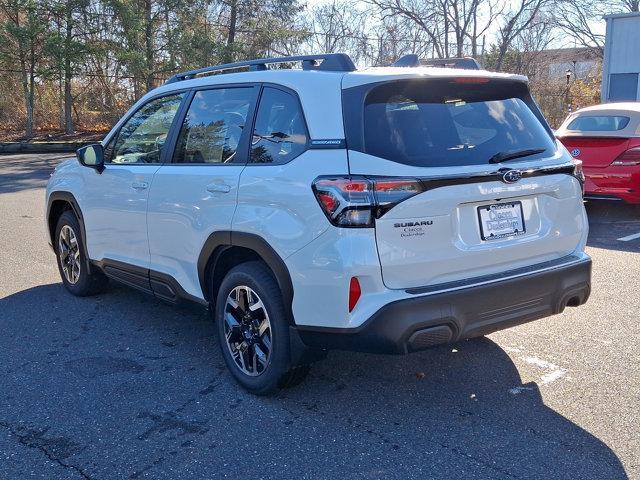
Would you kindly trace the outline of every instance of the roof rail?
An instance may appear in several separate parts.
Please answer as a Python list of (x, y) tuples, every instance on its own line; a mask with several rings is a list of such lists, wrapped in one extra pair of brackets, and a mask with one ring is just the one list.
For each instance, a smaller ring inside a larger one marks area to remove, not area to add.
[(480, 65), (475, 59), (470, 57), (458, 58), (432, 59), (420, 60), (417, 54), (409, 54), (403, 56), (394, 62), (391, 66), (400, 67), (411, 67), (426, 66), (450, 68), (473, 69), (480, 69)]
[(308, 70), (348, 72), (357, 70), (354, 64), (347, 54), (341, 53), (310, 55), (270, 58), (243, 61), (201, 68), (176, 74), (169, 78), (164, 84), (167, 84), (194, 78), (199, 75), (216, 72), (220, 72), (247, 67), (251, 70), (258, 71), (267, 70), (269, 64), (273, 64), (295, 62), (302, 62), (303, 70)]

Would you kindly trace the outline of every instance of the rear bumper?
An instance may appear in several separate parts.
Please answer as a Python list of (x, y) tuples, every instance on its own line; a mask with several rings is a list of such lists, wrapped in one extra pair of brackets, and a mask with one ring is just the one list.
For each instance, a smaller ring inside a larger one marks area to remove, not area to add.
[(619, 199), (629, 203), (640, 203), (640, 167), (636, 166), (609, 166), (604, 168), (585, 168), (585, 198), (590, 199)]
[(562, 312), (566, 306), (577, 306), (586, 302), (590, 294), (591, 272), (591, 259), (586, 257), (556, 267), (524, 275), (452, 291), (412, 297), (390, 303), (379, 310), (357, 329), (344, 329), (309, 327), (297, 327), (300, 338), (307, 346), (328, 349), (338, 349), (382, 353), (400, 354), (421, 350), (434, 345), (478, 336)]

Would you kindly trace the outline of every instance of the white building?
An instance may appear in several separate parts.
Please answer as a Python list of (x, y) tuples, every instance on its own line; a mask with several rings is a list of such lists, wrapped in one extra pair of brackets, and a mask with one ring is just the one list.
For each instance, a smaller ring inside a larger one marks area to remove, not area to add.
[(606, 21), (606, 37), (604, 55), (602, 86), (601, 96), (603, 102), (624, 101), (640, 101), (640, 84), (639, 80), (640, 68), (640, 12), (608, 15), (604, 17)]

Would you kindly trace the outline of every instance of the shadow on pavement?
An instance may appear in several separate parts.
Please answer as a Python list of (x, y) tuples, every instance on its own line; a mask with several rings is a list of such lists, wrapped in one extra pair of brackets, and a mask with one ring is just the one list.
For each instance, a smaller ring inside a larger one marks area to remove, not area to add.
[[(487, 478), (627, 478), (624, 469), (614, 452), (597, 438), (545, 405), (538, 385), (532, 382), (523, 384), (517, 369), (508, 355), (496, 344), (486, 337), (435, 349), (399, 359), (334, 353), (327, 363), (315, 371), (320, 383), (333, 385), (332, 389), (321, 389), (313, 385), (282, 394), (282, 399), (304, 409), (322, 412), (327, 416), (326, 422), (350, 424), (371, 442), (383, 442), (399, 449), (410, 448), (415, 456), (413, 462), (421, 458), (447, 464), (445, 472), (449, 478), (464, 478), (465, 468), (456, 463), (463, 458), (476, 467), (476, 476)], [(297, 408), (302, 420), (305, 412)]]
[(590, 231), (587, 243), (588, 246), (620, 251), (640, 252), (640, 237), (630, 241), (621, 241), (617, 239), (640, 233), (640, 205), (631, 205), (621, 202), (601, 200), (587, 201), (585, 205), (588, 214)]
[(58, 154), (22, 154), (0, 155), (0, 194), (5, 193), (12, 193), (29, 189), (44, 188), (54, 168), (63, 159), (73, 158), (73, 154), (65, 153)]
[(306, 382), (270, 398), (256, 398), (238, 389), (224, 367), (210, 319), (199, 310), (172, 307), (118, 286), (95, 298), (76, 298), (66, 294), (60, 284), (33, 287), (0, 300), (0, 375), (0, 429), (92, 478), (214, 478), (222, 472), (230, 478), (410, 478), (536, 478), (627, 479), (618, 457), (605, 443), (545, 405), (536, 383), (523, 384), (511, 358), (493, 341), (483, 338), (400, 357), (331, 352), (327, 359), (315, 365)]

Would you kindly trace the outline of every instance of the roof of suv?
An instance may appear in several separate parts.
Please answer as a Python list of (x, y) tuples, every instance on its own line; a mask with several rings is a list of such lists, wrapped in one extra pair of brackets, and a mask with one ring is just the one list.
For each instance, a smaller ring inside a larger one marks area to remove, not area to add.
[(415, 67), (395, 67), (372, 67), (360, 70), (347, 71), (342, 70), (269, 69), (208, 75), (182, 80), (174, 80), (147, 93), (132, 108), (136, 109), (144, 102), (155, 96), (198, 87), (210, 87), (220, 85), (261, 83), (271, 83), (289, 88), (297, 92), (304, 110), (311, 138), (320, 139), (343, 138), (344, 134), (341, 100), (342, 89), (367, 84), (397, 79), (422, 78), (475, 77), (506, 79), (525, 83), (528, 79), (523, 76), (491, 72), (483, 70), (421, 66)]
[(394, 79), (423, 78), (475, 77), (505, 79), (522, 82), (529, 81), (526, 76), (481, 70), (459, 69), (432, 67), (370, 67), (350, 72), (338, 71), (319, 71), (296, 69), (279, 69), (230, 73), (203, 76), (162, 85), (151, 92), (155, 94), (166, 91), (170, 91), (196, 87), (210, 86), (222, 84), (264, 82), (280, 84), (291, 88), (297, 91), (304, 91), (306, 84), (315, 84), (320, 78), (324, 82), (342, 84), (342, 88)]

